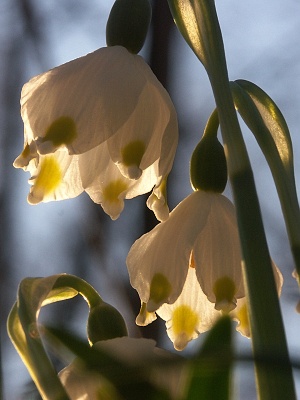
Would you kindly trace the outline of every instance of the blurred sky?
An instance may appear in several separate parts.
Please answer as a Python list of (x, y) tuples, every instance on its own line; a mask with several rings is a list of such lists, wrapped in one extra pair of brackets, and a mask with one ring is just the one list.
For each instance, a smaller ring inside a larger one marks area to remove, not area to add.
[[(17, 93), (10, 109), (15, 122), (15, 130), (9, 133), (14, 142), (6, 156), (1, 160), (5, 174), (0, 175), (1, 191), (9, 191), (10, 229), (10, 265), (3, 319), (7, 318), (7, 306), (13, 305), (19, 281), (28, 276), (44, 276), (62, 272), (74, 272), (74, 266), (69, 263), (81, 238), (90, 229), (89, 196), (83, 195), (76, 199), (60, 202), (29, 206), (26, 201), (28, 191), (27, 174), (10, 166), (14, 159), (22, 149), (23, 139), (18, 99), (21, 85), (34, 75), (92, 51), (105, 45), (105, 24), (113, 1), (89, 0), (31, 0), (32, 7), (38, 16), (37, 34), (41, 34), (39, 44), (36, 48), (25, 42), (27, 48), (19, 66), (22, 73), (20, 87), (12, 86)], [(299, 49), (300, 3), (296, 0), (225, 0), (216, 2), (225, 44), (230, 79), (247, 79), (256, 83), (273, 98), (283, 113), (289, 125), (294, 147), (296, 179), (300, 185), (300, 148), (299, 125), (300, 90), (300, 54)], [(207, 77), (202, 66), (175, 29), (170, 52), (170, 92), (177, 109), (182, 135), (175, 162), (172, 181), (171, 209), (191, 192), (189, 181), (189, 158), (202, 133), (204, 125), (214, 106), (214, 102)], [(289, 344), (293, 356), (300, 357), (300, 317), (294, 310), (298, 294), (296, 283), (291, 277), (293, 266), (280, 207), (270, 173), (258, 147), (247, 129), (243, 127), (254, 171), (272, 257), (283, 272), (285, 283), (281, 300)], [(130, 224), (138, 225), (137, 210), (139, 203), (134, 200), (125, 202), (125, 211), (118, 221), (113, 223), (105, 216), (101, 217), (105, 227), (100, 234), (111, 239), (113, 246), (105, 260), (107, 279), (92, 281), (105, 299), (119, 306), (126, 315), (126, 309), (110, 285), (110, 279), (128, 279), (125, 264), (126, 253), (135, 237)], [(25, 28), (22, 24), (19, 5), (22, 1), (4, 0), (0, 6), (1, 18), (0, 39), (2, 56), (7, 55), (8, 45), (18, 41)], [(10, 342), (4, 338), (4, 371), (6, 400), (17, 399), (28, 376)], [(91, 254), (87, 263), (92, 269), (84, 274), (95, 278), (98, 259)], [(5, 151), (5, 142), (2, 138), (0, 155)], [(4, 112), (0, 111), (2, 131), (4, 124)], [(2, 79), (4, 75), (4, 60), (0, 64)], [(300, 397), (299, 373), (296, 386)], [(242, 347), (246, 339), (239, 338)], [(229, 186), (225, 193), (231, 197)], [(128, 313), (125, 318), (132, 319), (132, 315)], [(2, 95), (1, 102), (7, 101)]]

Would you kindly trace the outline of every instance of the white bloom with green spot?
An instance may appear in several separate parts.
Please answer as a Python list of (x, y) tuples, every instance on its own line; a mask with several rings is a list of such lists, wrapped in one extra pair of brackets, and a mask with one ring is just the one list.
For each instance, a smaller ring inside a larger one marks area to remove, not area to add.
[(198, 190), (187, 197), (172, 211), (169, 218), (144, 235), (133, 244), (127, 258), (127, 263), (131, 284), (138, 292), (143, 303), (147, 303), (147, 312), (155, 312), (163, 303), (173, 304), (182, 291), (188, 273), (189, 265), (195, 267), (196, 274), (202, 290), (210, 302), (214, 304), (217, 310), (229, 311), (235, 307), (237, 299), (245, 296), (242, 277), (240, 245), (236, 221), (234, 206), (226, 197), (220, 194)]
[(28, 200), (32, 204), (75, 197), (85, 190), (94, 201), (101, 204), (106, 212), (114, 219), (118, 217), (124, 206), (124, 200), (150, 191), (154, 188), (156, 201), (151, 198), (147, 205), (154, 210), (158, 219), (165, 219), (168, 215), (168, 209), (164, 192), (164, 182), (171, 169), (178, 141), (178, 129), (176, 112), (169, 96), (141, 56), (130, 53), (121, 45), (101, 49), (60, 66), (33, 78), (23, 87), (21, 98), (21, 112), (24, 124), (24, 149), (14, 162), (14, 166), (30, 172), (32, 177), (30, 181), (32, 185)]
[[(127, 265), (132, 286), (138, 291), (142, 303), (140, 312), (136, 320), (137, 325), (145, 326), (156, 319), (156, 314), (166, 321), (167, 332), (176, 350), (183, 350), (189, 342), (211, 328), (216, 320), (224, 313), (229, 313), (238, 323), (236, 329), (244, 336), (250, 337), (250, 327), (243, 280), (241, 251), (234, 206), (226, 197), (218, 193), (197, 190), (181, 202), (170, 214), (169, 218), (141, 237), (132, 245), (127, 258)], [(273, 262), (274, 276), (279, 296), (283, 282), (282, 274)]]

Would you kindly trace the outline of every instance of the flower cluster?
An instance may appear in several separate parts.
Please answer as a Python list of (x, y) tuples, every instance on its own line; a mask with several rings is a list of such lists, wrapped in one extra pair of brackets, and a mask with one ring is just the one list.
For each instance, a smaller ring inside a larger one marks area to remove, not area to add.
[(165, 181), (173, 162), (178, 139), (178, 133), (176, 112), (168, 94), (157, 79), (149, 67), (139, 55), (132, 54), (122, 46), (114, 46), (101, 49), (65, 64), (33, 78), (23, 87), (21, 98), (21, 112), (24, 123), (24, 149), (14, 163), (15, 167), (31, 172), (31, 188), (27, 199), (30, 204), (73, 198), (85, 190), (94, 202), (101, 204), (105, 212), (115, 219), (119, 216), (124, 206), (124, 200), (146, 193), (154, 189), (147, 205), (153, 210), (160, 221), (168, 217), (168, 211), (164, 191)]
[[(209, 329), (222, 313), (230, 313), (238, 322), (237, 330), (246, 336), (250, 336), (242, 268), (242, 259), (234, 205), (222, 193), (227, 181), (226, 160), (223, 147), (217, 140), (218, 123), (209, 123), (191, 159), (191, 182), (195, 191), (177, 206), (170, 215), (166, 200), (166, 180), (172, 166), (178, 141), (178, 132), (176, 112), (168, 94), (143, 59), (117, 43), (113, 34), (113, 45), (99, 50), (32, 78), (23, 88), (21, 98), (21, 112), (25, 129), (24, 149), (14, 162), (14, 166), (31, 172), (31, 188), (27, 200), (32, 204), (75, 197), (84, 191), (114, 219), (118, 218), (124, 207), (124, 200), (152, 191), (146, 203), (161, 223), (134, 243), (127, 257), (127, 264), (132, 286), (138, 291), (142, 305), (137, 320), (138, 325), (145, 325), (153, 321), (157, 314), (166, 321), (167, 332), (177, 350), (182, 350), (188, 342)], [(282, 276), (274, 264), (274, 273), (279, 294), (282, 286)], [(216, 111), (211, 118), (214, 122), (218, 116)]]

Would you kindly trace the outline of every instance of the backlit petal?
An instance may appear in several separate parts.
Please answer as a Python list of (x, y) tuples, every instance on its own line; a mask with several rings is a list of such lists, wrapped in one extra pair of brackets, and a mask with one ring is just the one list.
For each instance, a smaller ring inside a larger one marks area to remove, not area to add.
[(55, 200), (61, 200), (78, 196), (83, 190), (79, 173), (77, 158), (73, 156), (69, 156), (65, 151), (61, 150), (54, 154), (43, 156), (39, 156), (39, 161), (36, 166), (33, 159), (29, 164), (27, 169), (30, 171), (32, 176), (29, 182), (32, 184), (28, 198), (28, 202), (31, 204), (36, 204), (42, 201), (47, 202)]
[(124, 200), (135, 197), (151, 190), (157, 181), (156, 166), (154, 165), (145, 170), (138, 180), (132, 180), (127, 178), (122, 175), (118, 167), (111, 160), (107, 147), (107, 143), (104, 143), (91, 150), (79, 156), (79, 165), (82, 182), (84, 189), (95, 203), (101, 204), (105, 212), (110, 215), (112, 219), (118, 218), (124, 207)]
[(215, 321), (221, 314), (220, 312), (215, 310), (214, 305), (210, 302), (202, 291), (198, 282), (194, 268), (189, 268), (187, 277), (182, 292), (174, 304), (163, 304), (156, 312), (160, 317), (166, 321), (167, 333), (174, 344), (175, 349), (179, 350), (183, 350), (190, 340), (197, 338), (199, 334), (210, 329)]
[[(202, 192), (194, 192), (189, 196), (174, 209), (167, 220), (159, 224), (151, 231), (143, 236), (135, 242), (131, 248), (127, 258), (127, 263), (131, 284), (138, 292), (142, 302), (148, 303), (148, 307), (148, 311), (154, 311), (165, 302), (169, 303), (173, 303), (177, 298), (181, 292), (186, 278), (191, 251), (199, 233), (206, 222), (207, 215), (210, 208), (210, 200)], [(166, 278), (164, 282), (169, 282), (172, 289), (168, 292), (164, 283), (162, 288), (164, 291), (165, 298), (160, 298), (158, 302), (150, 298), (151, 286), (152, 280), (159, 274)], [(151, 310), (149, 307), (151, 303)]]
[(147, 80), (147, 74), (150, 69), (141, 57), (130, 53), (124, 48), (120, 46), (99, 49), (94, 52), (55, 68), (34, 78), (24, 85), (22, 92), (21, 103), (22, 116), (25, 127), (25, 136), (27, 141), (38, 139), (39, 152), (43, 153), (56, 150), (58, 144), (55, 143), (53, 129), (51, 135), (47, 137), (50, 127), (61, 118), (70, 118), (75, 124), (77, 135), (72, 136), (72, 140), (66, 140), (64, 144), (68, 149), (70, 153), (83, 153), (106, 140), (115, 133), (127, 120), (134, 110), (139, 100), (139, 96)]
[[(197, 276), (203, 291), (211, 302), (216, 303), (217, 308), (227, 311), (235, 307), (237, 299), (245, 295), (242, 276), (240, 243), (235, 214), (234, 206), (225, 196), (218, 194), (210, 194), (211, 200), (211, 207), (206, 225), (198, 237), (194, 247), (194, 259)], [(216, 289), (222, 289), (223, 282), (223, 298), (216, 295)], [(232, 294), (231, 299), (227, 297)], [(221, 283), (217, 288), (220, 281)]]
[[(159, 159), (164, 159), (164, 168), (160, 168), (159, 175), (166, 175), (170, 170), (174, 158), (178, 135), (176, 112), (168, 94), (158, 81), (154, 81), (154, 84), (148, 81), (139, 97), (139, 101), (133, 113), (125, 124), (121, 127), (117, 133), (108, 140), (109, 151), (113, 160), (119, 167), (124, 175), (136, 180), (139, 176), (137, 170), (143, 171)], [(168, 147), (164, 148), (167, 135)], [(172, 121), (172, 129), (169, 128)]]
[(147, 200), (147, 204), (148, 208), (152, 210), (159, 221), (165, 221), (169, 216), (169, 208), (167, 203), (166, 194), (166, 179), (163, 179), (161, 183), (155, 186), (152, 192), (152, 193)]
[(30, 203), (35, 204), (40, 202), (73, 197), (85, 190), (95, 202), (101, 204), (104, 210), (114, 219), (118, 218), (124, 207), (124, 200), (149, 192), (153, 189), (158, 201), (151, 201), (151, 206), (160, 220), (168, 217), (168, 210), (165, 194), (160, 191), (161, 183), (169, 173), (174, 159), (178, 138), (178, 130), (176, 112), (168, 94), (141, 56), (130, 53), (120, 45), (107, 48), (103, 48), (33, 78), (23, 87), (21, 97), (21, 112), (24, 124), (24, 147), (22, 153), (15, 159), (14, 166), (31, 172), (33, 185), (28, 198)]

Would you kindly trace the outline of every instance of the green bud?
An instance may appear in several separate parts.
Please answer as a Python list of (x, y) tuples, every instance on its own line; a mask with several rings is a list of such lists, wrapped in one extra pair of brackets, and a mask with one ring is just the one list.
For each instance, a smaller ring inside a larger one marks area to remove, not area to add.
[(107, 303), (103, 302), (91, 308), (89, 315), (87, 326), (87, 332), (89, 341), (93, 344), (98, 341), (112, 339), (118, 337), (127, 336), (128, 334), (125, 322), (121, 314), (112, 306)]
[(224, 191), (227, 181), (227, 168), (225, 155), (223, 146), (221, 144), (215, 136), (204, 135), (195, 149), (192, 156), (190, 166), (190, 177), (192, 186), (196, 190), (210, 191), (220, 193)]
[(136, 54), (141, 50), (145, 41), (151, 19), (152, 11), (149, 0), (116, 0), (112, 8), (107, 22), (106, 31), (106, 41), (108, 46), (114, 46), (119, 45), (125, 47), (129, 51)]

